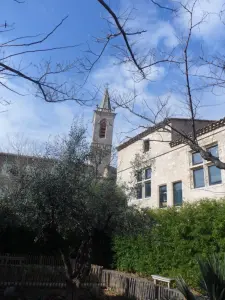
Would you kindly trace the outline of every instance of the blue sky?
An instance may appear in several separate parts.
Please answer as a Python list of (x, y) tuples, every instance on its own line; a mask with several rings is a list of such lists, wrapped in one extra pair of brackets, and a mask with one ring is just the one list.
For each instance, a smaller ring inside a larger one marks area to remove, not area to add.
[[(75, 102), (53, 103), (46, 103), (36, 98), (28, 91), (31, 87), (24, 81), (16, 81), (9, 83), (26, 96), (22, 97), (12, 93), (0, 87), (1, 97), (10, 100), (10, 105), (1, 107), (0, 122), (1, 130), (0, 134), (2, 150), (14, 151), (12, 145), (16, 145), (23, 140), (33, 141), (40, 143), (47, 141), (50, 137), (68, 132), (73, 119), (80, 118), (88, 130), (88, 136), (91, 137), (92, 119), (92, 113), (97, 102), (101, 100), (105, 84), (108, 83), (112, 95), (119, 95), (125, 97), (135, 89), (139, 96), (138, 110), (143, 110), (143, 98), (154, 110), (157, 106), (158, 97), (164, 99), (168, 97), (171, 114), (186, 117), (182, 96), (179, 92), (179, 87), (184, 85), (183, 79), (177, 69), (161, 65), (152, 69), (149, 81), (134, 82), (131, 75), (129, 66), (121, 65), (115, 65), (115, 58), (111, 55), (114, 51), (109, 49), (93, 71), (84, 90), (92, 90), (98, 87), (100, 91), (93, 107), (81, 107)], [(100, 47), (93, 42), (93, 36), (102, 36), (107, 30), (106, 22), (101, 18), (108, 15), (96, 1), (85, 0), (81, 1), (67, 0), (27, 0), (20, 5), (12, 0), (2, 0), (0, 15), (1, 23), (15, 24), (15, 30), (0, 35), (0, 41), (5, 41), (19, 36), (41, 34), (47, 33), (66, 15), (70, 16), (56, 33), (47, 40), (45, 44), (39, 46), (38, 49), (50, 47), (72, 45), (79, 45), (79, 47), (47, 53), (38, 53), (17, 58), (16, 63), (21, 62), (25, 66), (32, 62), (37, 64), (41, 61), (50, 58), (55, 62), (72, 61), (82, 56), (88, 40), (93, 50), (98, 51)], [(160, 11), (146, 0), (135, 1), (131, 0), (115, 0), (113, 8), (121, 12), (134, 4), (136, 8), (135, 14), (136, 18), (132, 20), (129, 26), (133, 29), (145, 28), (147, 32), (137, 40), (136, 49), (141, 53), (150, 48), (154, 48), (156, 52), (160, 50), (169, 51), (178, 44), (177, 36), (185, 36), (187, 29), (187, 21), (186, 16), (181, 14), (176, 18), (172, 18), (170, 14)], [(224, 27), (216, 14), (222, 9), (223, 0), (203, 0), (196, 8), (194, 19), (198, 20), (204, 12), (213, 12), (201, 26), (194, 32), (191, 50), (193, 55), (200, 53), (200, 44), (204, 46), (206, 52), (217, 52), (222, 50), (222, 38), (224, 34)], [(224, 117), (224, 93), (222, 89), (216, 91), (216, 96), (208, 92), (198, 93), (198, 97), (202, 107), (198, 113), (199, 117), (204, 118), (215, 119)], [(118, 108), (115, 125), (114, 138), (114, 143), (118, 144), (126, 137), (136, 133), (129, 131), (142, 123), (132, 116), (132, 125), (130, 121), (131, 117), (127, 111)], [(74, 70), (65, 76), (72, 82), (79, 82), (80, 78)], [(211, 107), (212, 103), (216, 102), (217, 106)], [(12, 49), (5, 49), (11, 53)], [(121, 39), (117, 43), (121, 45)]]

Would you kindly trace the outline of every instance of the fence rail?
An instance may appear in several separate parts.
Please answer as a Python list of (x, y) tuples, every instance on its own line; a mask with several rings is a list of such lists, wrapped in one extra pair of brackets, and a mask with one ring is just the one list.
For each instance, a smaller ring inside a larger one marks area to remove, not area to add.
[(171, 299), (173, 298), (178, 300), (183, 300), (184, 298), (178, 290), (174, 289), (168, 289), (168, 288), (156, 285), (151, 281), (146, 279), (133, 276), (121, 272), (110, 270), (102, 269), (100, 281), (101, 281), (102, 285), (108, 288), (113, 288), (125, 296), (132, 298), (143, 300), (154, 300)]
[[(5, 255), (0, 255), (0, 287), (15, 285), (30, 287), (66, 288), (65, 282), (66, 280), (61, 258), (48, 257)], [(159, 300), (172, 298), (179, 299), (184, 299), (178, 290), (174, 289), (170, 289), (160, 286), (156, 286), (153, 282), (146, 279), (133, 276), (122, 272), (111, 270), (107, 270), (100, 266), (92, 265), (90, 272), (84, 284), (85, 286), (93, 284), (101, 286), (105, 288), (112, 288), (125, 296), (139, 300)]]
[[(46, 256), (34, 255), (21, 255), (19, 256), (15, 254), (0, 254), (0, 265), (41, 265), (58, 266), (62, 266), (63, 264), (61, 257)], [(73, 258), (72, 261), (74, 261)]]

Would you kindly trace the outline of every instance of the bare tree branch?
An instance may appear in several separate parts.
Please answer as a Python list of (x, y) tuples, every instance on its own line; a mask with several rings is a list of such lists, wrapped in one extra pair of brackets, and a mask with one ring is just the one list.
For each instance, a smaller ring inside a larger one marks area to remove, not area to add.
[(132, 60), (137, 68), (140, 72), (142, 74), (143, 78), (145, 78), (145, 74), (142, 69), (140, 65), (137, 61), (133, 52), (132, 47), (129, 42), (127, 37), (127, 33), (124, 30), (124, 29), (120, 23), (116, 15), (110, 7), (102, 0), (98, 0), (98, 1), (108, 12), (112, 17), (115, 22), (115, 23), (123, 37), (124, 40), (129, 53), (132, 59)]
[(151, 2), (157, 6), (162, 9), (168, 10), (172, 12), (176, 12), (177, 10), (177, 9), (165, 6), (164, 6), (157, 2), (153, 0), (150, 0)]
[(46, 52), (58, 50), (67, 49), (77, 47), (80, 45), (72, 45), (70, 46), (66, 46), (50, 48), (42, 49), (37, 49), (31, 50), (20, 52), (14, 53), (2, 58), (1, 60), (0, 58), (0, 62), (2, 59), (3, 61), (9, 58), (14, 57), (20, 55), (32, 53), (41, 52)]
[[(10, 80), (17, 77), (27, 81), (33, 83), (36, 88), (35, 96), (40, 98), (48, 102), (58, 102), (70, 100), (76, 101), (79, 105), (90, 105), (96, 94), (95, 92), (93, 98), (89, 91), (90, 97), (84, 95), (84, 91), (80, 90), (84, 85), (77, 83), (72, 84), (64, 78), (61, 83), (57, 81), (56, 75), (60, 76), (61, 73), (69, 72), (78, 67), (78, 60), (65, 64), (58, 62), (54, 68), (50, 62), (42, 63), (37, 63), (37, 66), (33, 62), (26, 65), (22, 64), (22, 60), (18, 63), (15, 58), (29, 54), (42, 53), (61, 50), (65, 50), (71, 48), (77, 47), (80, 45), (72, 45), (45, 47), (38, 49), (35, 46), (44, 44), (57, 30), (67, 20), (68, 16), (66, 16), (48, 33), (43, 36), (45, 37), (39, 38), (41, 34), (33, 35), (26, 35), (14, 38), (0, 44), (0, 49), (2, 49), (2, 54), (0, 58), (0, 70), (1, 74), (0, 78), (1, 82), (0, 81), (1, 86), (14, 93), (23, 96), (24, 93), (19, 92), (13, 87), (11, 87)], [(23, 51), (18, 51), (14, 52), (18, 47), (23, 49)], [(8, 24), (6, 22), (1, 26), (7, 28)], [(29, 40), (36, 39), (33, 41), (23, 42), (28, 39)], [(9, 48), (13, 49), (14, 51), (8, 52)], [(25, 49), (29, 47), (29, 51)], [(21, 43), (15, 43), (19, 41)]]
[[(4, 46), (11, 47), (34, 46), (32, 45), (40, 44), (47, 40), (50, 36), (54, 34), (59, 27), (63, 24), (68, 17), (68, 15), (62, 19), (52, 30), (41, 39), (34, 42), (18, 44), (9, 44), (12, 42), (21, 39), (28, 38), (26, 37), (20, 37), (4, 43), (1, 45), (0, 46), (0, 47)], [(30, 37), (34, 37), (36, 36), (32, 36)], [(39, 34), (40, 35), (35, 35), (37, 36), (41, 35)], [(21, 1), (20, 3), (22, 3)]]

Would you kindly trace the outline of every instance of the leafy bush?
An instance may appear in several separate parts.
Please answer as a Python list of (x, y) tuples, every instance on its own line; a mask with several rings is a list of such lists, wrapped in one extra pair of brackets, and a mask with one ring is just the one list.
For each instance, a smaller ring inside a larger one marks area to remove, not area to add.
[(114, 250), (115, 254), (114, 259), (116, 268), (124, 271), (140, 273), (147, 276), (153, 274), (158, 274), (166, 276), (176, 277), (180, 275), (192, 286), (197, 286), (197, 282), (199, 274), (199, 270), (196, 259), (200, 256), (203, 257), (216, 253), (221, 254), (225, 252), (225, 198), (220, 201), (216, 201), (212, 199), (206, 199), (193, 204), (186, 204), (179, 209), (175, 208), (152, 210), (148, 212), (149, 218), (153, 220), (151, 229), (146, 229), (141, 233), (127, 236), (123, 235), (114, 237)]
[[(212, 255), (207, 258), (201, 259), (198, 260), (199, 269), (200, 273), (199, 280), (199, 287), (205, 299), (214, 300), (220, 300), (224, 299), (225, 293), (225, 257), (222, 258), (217, 255)], [(196, 300), (200, 297), (194, 295), (192, 291), (188, 286), (182, 277), (178, 277), (177, 280), (177, 287), (187, 300)]]

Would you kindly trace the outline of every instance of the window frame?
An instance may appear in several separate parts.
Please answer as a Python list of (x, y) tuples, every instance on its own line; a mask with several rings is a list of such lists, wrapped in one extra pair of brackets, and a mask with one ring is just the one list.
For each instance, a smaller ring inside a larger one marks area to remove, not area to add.
[(219, 158), (219, 152), (218, 143), (216, 144), (214, 144), (210, 146), (207, 146), (206, 149), (208, 151), (211, 153), (209, 150), (212, 148), (218, 147), (217, 148), (217, 155), (212, 154), (214, 155), (214, 156)]
[[(172, 183), (173, 185), (173, 206), (174, 206), (178, 207), (183, 205), (183, 184), (182, 180), (178, 180), (180, 181), (176, 181)], [(176, 204), (175, 201), (175, 195), (174, 191), (175, 189), (174, 188), (176, 184), (177, 184), (180, 183), (181, 185), (181, 196), (182, 194), (181, 204)]]
[[(217, 185), (222, 183), (222, 176), (221, 169), (218, 168), (214, 165), (209, 165), (207, 166), (208, 170), (208, 178), (209, 186), (212, 186)], [(214, 167), (218, 169), (220, 173), (220, 181), (218, 181), (214, 183), (212, 183), (210, 173), (210, 171), (209, 171), (211, 167)]]
[[(147, 167), (140, 170), (136, 171), (136, 186), (140, 185), (141, 183), (142, 187), (142, 198), (138, 198), (136, 194), (136, 200), (140, 200), (147, 199), (151, 198), (152, 192), (151, 183), (152, 185), (152, 171), (151, 167)], [(146, 183), (150, 183), (150, 196), (146, 196)], [(146, 170), (147, 170), (150, 169), (150, 177), (146, 178)], [(141, 174), (141, 178), (137, 176), (140, 176), (137, 174)]]
[[(167, 184), (161, 184), (163, 185), (159, 185), (158, 187), (158, 191), (159, 195), (158, 193), (159, 197), (159, 208), (163, 208), (167, 207), (168, 197), (168, 193)], [(166, 201), (161, 202), (160, 195), (161, 195), (160, 190), (162, 187), (166, 187)], [(164, 202), (166, 205), (163, 205)]]
[[(138, 200), (142, 200), (143, 198), (143, 191), (142, 182), (138, 182), (136, 185), (136, 199)], [(138, 188), (140, 185), (140, 191), (141, 197), (138, 197)]]
[[(202, 188), (205, 187), (205, 176), (204, 167), (203, 165), (199, 167), (198, 165), (198, 167), (193, 169), (193, 185), (194, 189)], [(196, 183), (195, 178), (195, 174), (194, 176), (196, 170), (197, 171), (198, 171), (201, 170), (203, 171), (203, 179), (204, 183), (203, 181), (204, 184), (201, 186), (196, 186), (195, 181)]]
[[(144, 180), (151, 180), (152, 170), (149, 166), (148, 168), (145, 168), (144, 171)], [(150, 177), (146, 177), (146, 173), (148, 173), (145, 171), (150, 170)]]
[[(145, 199), (152, 197), (151, 196), (151, 180), (148, 180), (144, 182), (144, 193)], [(150, 182), (150, 195), (146, 196), (146, 184), (149, 184)]]
[[(194, 189), (202, 189), (208, 186), (208, 187), (220, 184), (224, 183), (223, 182), (222, 177), (222, 173), (220, 170), (221, 177), (221, 181), (216, 183), (211, 183), (210, 178), (209, 169), (211, 166), (215, 166), (210, 162), (206, 161), (207, 160), (202, 159), (202, 162), (197, 164), (194, 164), (193, 158), (193, 154), (197, 153), (191, 151), (191, 157), (190, 162), (191, 166), (190, 167), (192, 181), (191, 179), (191, 188)], [(203, 169), (204, 185), (205, 186), (197, 187), (195, 185), (195, 179), (194, 172), (199, 169)], [(203, 147), (206, 151), (208, 151), (212, 148), (217, 147), (217, 157), (219, 157), (219, 143), (217, 142), (212, 143), (214, 144), (210, 144)]]
[[(197, 166), (203, 164), (203, 159), (200, 154), (199, 152), (192, 152), (192, 157), (191, 162), (192, 160), (192, 166)], [(195, 154), (199, 154), (201, 159), (201, 161), (196, 163), (194, 163), (194, 156)]]
[[(142, 182), (143, 178), (143, 176), (142, 175), (144, 174), (142, 174), (143, 170), (138, 170), (136, 173), (136, 179), (137, 183)], [(139, 180), (139, 174), (141, 178)]]

